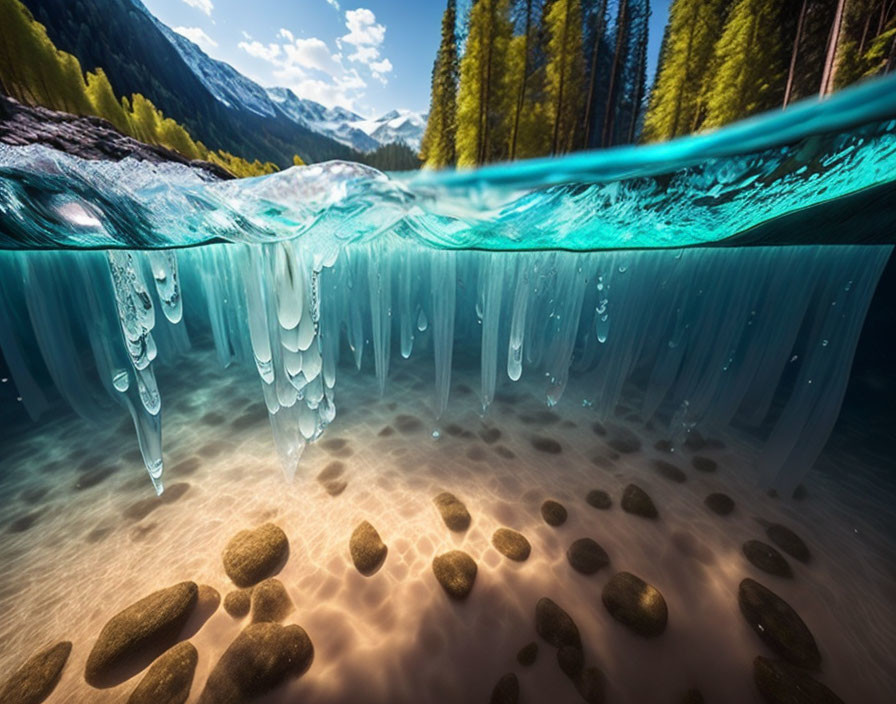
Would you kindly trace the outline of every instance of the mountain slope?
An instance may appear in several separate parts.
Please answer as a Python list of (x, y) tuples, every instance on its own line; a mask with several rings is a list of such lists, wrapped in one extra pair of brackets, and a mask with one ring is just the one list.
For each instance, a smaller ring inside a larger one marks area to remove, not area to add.
[(416, 151), (420, 149), (420, 144), (426, 125), (427, 115), (407, 110), (393, 110), (377, 119), (358, 122), (354, 125), (364, 131), (381, 144), (403, 142)]
[[(135, 0), (23, 0), (36, 19), (46, 26), (48, 34), (57, 47), (75, 55), (86, 71), (102, 66), (115, 92), (120, 95), (143, 94), (166, 114), (186, 126), (190, 133), (214, 149), (222, 148), (250, 159), (270, 160), (283, 167), (291, 165), (293, 154), (298, 153), (306, 162), (332, 159), (357, 159), (359, 154), (343, 144), (315, 132), (280, 113), (268, 116), (254, 111), (242, 103), (230, 106), (213, 94), (153, 20), (146, 9)], [(231, 69), (240, 79), (248, 80)]]

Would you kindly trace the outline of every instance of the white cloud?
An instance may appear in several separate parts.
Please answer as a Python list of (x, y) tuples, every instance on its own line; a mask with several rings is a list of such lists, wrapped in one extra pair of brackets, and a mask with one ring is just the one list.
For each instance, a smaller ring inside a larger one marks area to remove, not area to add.
[(203, 12), (210, 17), (213, 9), (213, 4), (211, 0), (183, 0), (184, 3)]
[(239, 42), (238, 47), (254, 57), (262, 59), (266, 61), (273, 62), (281, 54), (281, 49), (279, 45), (273, 43), (265, 45), (256, 40)]
[(375, 46), (381, 45), (384, 39), (386, 29), (384, 25), (377, 23), (374, 13), (370, 10), (365, 8), (346, 11), (345, 15), (347, 28), (350, 33), (340, 38), (343, 42), (354, 45), (357, 47), (366, 45)]
[(327, 3), (332, 7), (338, 11), (340, 8), (339, 3), (335, 0), (326, 0)]
[(185, 37), (206, 50), (212, 47), (217, 47), (218, 43), (214, 40), (203, 30), (197, 27), (187, 27), (179, 26), (172, 28), (175, 32)]
[[(272, 74), (281, 84), (292, 89), (299, 96), (315, 100), (328, 106), (339, 105), (354, 110), (355, 103), (363, 97), (368, 82), (358, 69), (365, 70), (374, 79), (385, 85), (393, 66), (388, 58), (381, 57), (380, 50), (385, 38), (385, 26), (377, 22), (374, 13), (367, 8), (345, 11), (345, 25), (348, 33), (335, 40), (335, 48), (322, 39), (297, 37), (289, 29), (281, 28), (277, 33), (275, 42), (266, 45), (247, 36), (238, 46), (251, 55), (269, 62), (272, 66)], [(338, 1), (327, 0), (333, 7), (338, 9)], [(347, 66), (346, 61), (359, 67)]]

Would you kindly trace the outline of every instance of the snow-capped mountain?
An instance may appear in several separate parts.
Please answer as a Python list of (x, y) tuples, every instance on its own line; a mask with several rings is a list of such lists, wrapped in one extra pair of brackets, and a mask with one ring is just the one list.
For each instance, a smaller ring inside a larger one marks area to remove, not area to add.
[(418, 150), (426, 122), (426, 116), (406, 110), (394, 110), (377, 119), (366, 119), (351, 111), (338, 106), (329, 108), (312, 100), (300, 97), (287, 88), (264, 88), (237, 71), (228, 63), (211, 58), (196, 44), (159, 21), (139, 0), (132, 0), (132, 4), (150, 18), (196, 76), (216, 99), (229, 108), (247, 111), (263, 117), (284, 117), (315, 132), (362, 152), (370, 152), (382, 145), (403, 141), (414, 150)]
[(279, 111), (294, 122), (305, 125), (310, 129), (363, 152), (373, 151), (383, 143), (353, 125), (364, 120), (360, 116), (344, 108), (337, 106), (330, 108), (311, 100), (299, 98), (290, 89), (277, 87), (267, 89), (267, 95)]
[(362, 130), (375, 140), (381, 144), (386, 144), (402, 141), (415, 150), (419, 150), (420, 144), (426, 125), (428, 115), (402, 109), (400, 110), (393, 110), (374, 120), (364, 120), (354, 123), (354, 126)]

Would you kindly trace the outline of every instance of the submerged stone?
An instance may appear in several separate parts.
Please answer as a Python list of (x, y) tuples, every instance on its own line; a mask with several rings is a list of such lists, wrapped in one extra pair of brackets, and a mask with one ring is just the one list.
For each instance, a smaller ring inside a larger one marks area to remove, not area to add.
[(518, 652), (516, 658), (519, 664), (525, 667), (531, 666), (536, 660), (538, 652), (538, 644), (533, 641), (522, 647)]
[(733, 512), (736, 503), (727, 495), (721, 492), (717, 492), (708, 495), (704, 501), (704, 503), (710, 510), (719, 515), (724, 516), (728, 515)]
[(272, 523), (266, 523), (255, 529), (240, 531), (228, 542), (223, 554), (224, 571), (238, 587), (249, 587), (272, 575), (285, 560), (289, 550), (288, 540), (282, 529)]
[(223, 605), (226, 612), (234, 618), (243, 618), (249, 613), (251, 604), (251, 598), (252, 588), (234, 590), (225, 595)]
[(87, 659), (85, 670), (85, 680), (95, 687), (111, 686), (126, 678), (130, 673), (119, 673), (120, 669), (134, 667), (141, 669), (140, 665), (145, 660), (146, 664), (176, 643), (178, 635), (192, 613), (198, 601), (198, 586), (193, 582), (183, 582), (171, 587), (157, 591), (138, 601), (112, 617), (103, 628)]
[(0, 686), (0, 702), (7, 704), (41, 704), (53, 691), (57, 685), (72, 648), (72, 642), (63, 641), (40, 651), (33, 655)]
[(563, 646), (558, 649), (557, 656), (558, 665), (563, 673), (571, 679), (575, 680), (581, 673), (584, 666), (584, 654), (581, 648), (573, 646)]
[(280, 579), (270, 578), (261, 582), (253, 588), (251, 596), (251, 604), (252, 622), (282, 622), (294, 609), (293, 603)]
[(790, 529), (782, 525), (772, 523), (766, 529), (766, 533), (769, 539), (779, 548), (799, 561), (806, 563), (810, 560), (810, 552), (804, 541), (795, 533)]
[(744, 554), (751, 563), (760, 569), (770, 574), (782, 577), (791, 578), (793, 574), (790, 566), (786, 559), (774, 548), (767, 544), (757, 540), (752, 540), (745, 542), (742, 549)]
[(477, 572), (477, 566), (474, 560), (465, 552), (458, 550), (454, 550), (435, 557), (432, 563), (433, 572), (437, 580), (450, 597), (457, 600), (463, 600), (468, 596), (473, 587)]
[(602, 591), (602, 602), (612, 617), (640, 635), (647, 637), (654, 637), (663, 633), (667, 625), (668, 613), (665, 601), (660, 591), (629, 572), (620, 572), (613, 576)]
[(607, 492), (602, 490), (590, 490), (586, 496), (586, 502), (591, 506), (598, 509), (604, 510), (608, 509), (612, 506), (612, 502), (611, 498)]
[(492, 539), (492, 543), (497, 550), (510, 559), (516, 561), (524, 561), (530, 556), (531, 548), (529, 541), (519, 532), (506, 528), (499, 528), (494, 533)]
[(357, 570), (366, 577), (372, 575), (380, 568), (386, 557), (388, 549), (381, 539), (379, 534), (371, 524), (365, 520), (356, 527), (352, 534), (349, 545), (351, 558)]
[(556, 501), (552, 500), (546, 500), (541, 506), (540, 510), (543, 518), (547, 524), (552, 526), (557, 527), (565, 523), (568, 515), (564, 506)]
[(309, 668), (314, 656), (313, 645), (306, 632), (298, 625), (283, 626), (276, 623), (257, 623), (250, 625), (241, 632), (222, 655), (212, 671), (198, 700), (199, 704), (242, 704), (263, 695), (289, 679), (301, 676)]
[(570, 565), (577, 571), (586, 575), (591, 575), (609, 564), (610, 560), (608, 555), (604, 549), (592, 539), (587, 537), (574, 541), (567, 552), (567, 558)]
[(706, 473), (716, 472), (718, 466), (716, 461), (710, 458), (698, 455), (692, 458), (692, 466), (698, 471)]
[(624, 488), (621, 504), (622, 509), (628, 513), (651, 519), (657, 518), (658, 514), (657, 510), (650, 496), (642, 489), (634, 484), (629, 484)]
[(636, 452), (641, 449), (641, 442), (637, 435), (626, 428), (619, 426), (613, 426), (607, 443), (611, 447), (619, 453), (628, 454)]
[(843, 704), (842, 700), (831, 690), (804, 671), (785, 662), (773, 660), (758, 655), (754, 660), (753, 674), (755, 684), (766, 702), (770, 704)]
[(575, 682), (576, 688), (580, 695), (587, 704), (602, 704), (605, 700), (606, 683), (604, 674), (598, 667), (590, 666), (585, 668)]
[(655, 468), (659, 475), (668, 480), (678, 483), (684, 483), (687, 479), (687, 475), (677, 466), (665, 460), (655, 459), (653, 462)]
[(568, 645), (582, 650), (582, 643), (579, 631), (575, 623), (568, 613), (547, 597), (543, 597), (537, 602), (535, 612), (535, 623), (537, 633), (552, 646), (560, 648)]
[(548, 454), (562, 454), (562, 449), (560, 443), (553, 439), (544, 437), (536, 437), (531, 440), (533, 448), (539, 451)]
[(127, 704), (184, 704), (189, 696), (198, 659), (198, 652), (190, 642), (181, 642), (167, 651), (154, 662), (129, 698)]
[(742, 581), (739, 588), (738, 599), (741, 612), (749, 624), (766, 645), (781, 657), (795, 665), (811, 669), (819, 669), (821, 658), (814, 637), (806, 625), (792, 607), (772, 591), (752, 579), (747, 578)]
[(434, 502), (446, 526), (451, 530), (457, 532), (465, 531), (469, 526), (471, 521), (471, 517), (466, 507), (456, 496), (449, 492), (442, 492), (433, 499)]
[(490, 704), (516, 704), (519, 700), (519, 682), (516, 673), (507, 673), (500, 678), (493, 690), (490, 699)]

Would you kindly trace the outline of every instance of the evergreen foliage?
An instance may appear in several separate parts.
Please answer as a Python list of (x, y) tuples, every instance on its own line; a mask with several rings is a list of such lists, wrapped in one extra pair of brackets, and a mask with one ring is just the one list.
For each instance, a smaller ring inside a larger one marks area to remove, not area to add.
[(189, 159), (202, 159), (216, 163), (239, 177), (275, 172), (276, 167), (273, 163), (249, 162), (224, 151), (212, 151), (193, 139), (184, 127), (161, 113), (150, 100), (138, 93), (118, 101), (103, 69), (98, 68), (85, 76), (77, 58), (55, 48), (45, 29), (18, 0), (0, 0), (0, 83), (6, 93), (17, 100), (79, 115), (93, 115), (106, 119), (121, 132), (144, 142), (166, 147)]
[(711, 83), (706, 84), (706, 116), (703, 127), (718, 127), (751, 114), (779, 105), (783, 96), (783, 81), (786, 74), (785, 51), (778, 29), (780, 25), (780, 0), (737, 0), (730, 13), (715, 49), (717, 69)]
[(456, 21), (456, 0), (450, 0), (443, 15), (441, 43), (433, 68), (429, 116), (424, 134), (421, 142), (420, 159), (427, 168), (441, 168), (453, 164), (455, 160), (455, 145), (458, 72), (457, 38), (455, 33)]
[(548, 46), (548, 62), (546, 67), (548, 108), (552, 126), (551, 153), (556, 154), (570, 151), (574, 144), (583, 104), (582, 84), (584, 71), (584, 62), (582, 50), (582, 23), (580, 0), (555, 0), (551, 5), (546, 18), (549, 35)]
[(507, 58), (512, 31), (508, 0), (476, 0), (470, 10), (468, 25), (469, 29), (464, 56), (460, 63), (460, 79), (457, 104), (456, 158), (458, 166), (471, 166), (498, 160), (506, 156), (511, 93), (507, 88)]

